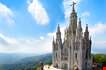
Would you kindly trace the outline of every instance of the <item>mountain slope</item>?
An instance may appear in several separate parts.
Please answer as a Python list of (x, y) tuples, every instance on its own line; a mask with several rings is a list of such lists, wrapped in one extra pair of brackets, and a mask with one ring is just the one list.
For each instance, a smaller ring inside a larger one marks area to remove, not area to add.
[[(13, 64), (4, 64), (4, 65), (0, 66), (0, 68), (2, 68), (2, 70), (33, 70), (37, 65), (39, 65), (40, 62), (43, 62), (45, 64), (47, 63), (47, 64), (51, 64), (51, 61), (52, 61), (52, 55), (51, 54), (45, 54), (46, 55), (32, 56), (32, 57), (26, 57), (26, 58), (22, 59), (20, 61), (18, 61)], [(1, 69), (0, 70), (1, 70)]]

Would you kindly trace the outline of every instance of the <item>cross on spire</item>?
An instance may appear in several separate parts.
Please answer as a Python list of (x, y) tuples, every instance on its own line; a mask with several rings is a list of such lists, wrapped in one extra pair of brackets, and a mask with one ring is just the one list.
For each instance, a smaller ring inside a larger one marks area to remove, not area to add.
[(76, 3), (73, 1), (73, 4), (71, 5), (73, 9), (73, 11), (75, 11), (74, 7)]

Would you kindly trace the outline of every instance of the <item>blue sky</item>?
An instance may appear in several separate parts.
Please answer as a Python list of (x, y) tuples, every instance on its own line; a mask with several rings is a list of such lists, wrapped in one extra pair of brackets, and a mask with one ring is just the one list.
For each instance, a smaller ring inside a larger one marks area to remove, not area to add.
[[(57, 24), (60, 24), (61, 28), (62, 36), (63, 37), (65, 36), (63, 35), (65, 27), (67, 26), (69, 21), (68, 20), (71, 12), (71, 8), (72, 0), (0, 0), (0, 52), (3, 53), (34, 53), (36, 54), (47, 53), (52, 51), (52, 39), (55, 34), (56, 30)], [(85, 29), (85, 25), (88, 24), (89, 26), (90, 35), (91, 35), (93, 43), (92, 46), (92, 52), (95, 53), (106, 53), (106, 31), (106, 19), (105, 21), (106, 13), (106, 0), (73, 0), (77, 3), (76, 8), (76, 9), (78, 16), (78, 18), (81, 17), (83, 29)]]

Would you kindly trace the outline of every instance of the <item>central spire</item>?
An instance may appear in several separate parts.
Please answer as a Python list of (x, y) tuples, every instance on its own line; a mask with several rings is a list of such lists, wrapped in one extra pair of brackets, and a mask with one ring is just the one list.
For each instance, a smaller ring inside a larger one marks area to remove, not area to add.
[(72, 11), (70, 17), (70, 18), (69, 31), (71, 31), (71, 33), (75, 35), (76, 34), (77, 22), (77, 13), (75, 11), (75, 4), (77, 3), (73, 2), (71, 6), (72, 6)]

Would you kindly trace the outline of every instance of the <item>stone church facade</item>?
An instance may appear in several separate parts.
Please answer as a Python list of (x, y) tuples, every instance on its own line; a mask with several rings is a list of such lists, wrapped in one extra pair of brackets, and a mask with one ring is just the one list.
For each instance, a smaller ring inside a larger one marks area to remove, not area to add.
[(56, 39), (53, 39), (52, 45), (53, 47), (53, 65), (56, 69), (57, 68), (65, 70), (92, 70), (91, 52), (91, 41), (92, 43), (90, 36), (89, 37), (88, 25), (86, 25), (86, 27), (84, 31), (85, 32), (82, 32), (81, 19), (78, 20), (77, 18), (77, 14), (74, 8), (74, 4), (76, 3), (73, 3), (72, 7), (72, 11), (70, 17), (70, 22), (68, 27), (66, 28), (64, 37), (64, 41), (62, 43), (61, 34), (61, 33), (59, 25), (58, 24), (56, 35)]

